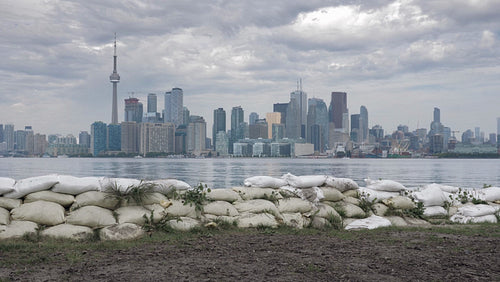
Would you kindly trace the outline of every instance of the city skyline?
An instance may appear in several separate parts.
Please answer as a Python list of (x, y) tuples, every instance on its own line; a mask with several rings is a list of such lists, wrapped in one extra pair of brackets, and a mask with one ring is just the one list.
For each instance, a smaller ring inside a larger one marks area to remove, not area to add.
[[(496, 132), (496, 119), (500, 114), (497, 104), (500, 81), (498, 37), (500, 22), (496, 14), (500, 4), (492, 1), (431, 3), (423, 1), (388, 1), (335, 5), (328, 1), (301, 4), (275, 1), (266, 11), (258, 1), (214, 5), (207, 3), (158, 3), (154, 6), (129, 3), (117, 5), (108, 2), (60, 5), (50, 2), (10, 1), (1, 5), (0, 14), (5, 28), (0, 30), (2, 41), (0, 49), (5, 58), (0, 70), (3, 78), (0, 82), (0, 121), (4, 124), (14, 123), (18, 129), (30, 124), (36, 132), (78, 135), (78, 131), (90, 131), (90, 124), (97, 120), (110, 123), (111, 105), (109, 76), (113, 53), (113, 33), (117, 31), (117, 43), (119, 52), (120, 84), (118, 91), (118, 121), (124, 121), (124, 100), (132, 95), (145, 104), (148, 93), (158, 94), (158, 105), (163, 105), (163, 93), (179, 86), (184, 92), (184, 103), (194, 115), (201, 115), (211, 126), (214, 109), (223, 108), (227, 111), (241, 104), (247, 122), (249, 113), (256, 112), (262, 117), (273, 110), (273, 103), (287, 103), (298, 79), (302, 77), (304, 90), (310, 98), (321, 98), (328, 104), (330, 92), (345, 92), (349, 95), (347, 107), (352, 115), (363, 105), (370, 111), (370, 127), (379, 124), (388, 131), (395, 130), (400, 123), (413, 128), (428, 128), (433, 119), (431, 108), (441, 108), (443, 125), (462, 132), (479, 126), (486, 134)], [(199, 18), (199, 11), (204, 11), (204, 16)]]

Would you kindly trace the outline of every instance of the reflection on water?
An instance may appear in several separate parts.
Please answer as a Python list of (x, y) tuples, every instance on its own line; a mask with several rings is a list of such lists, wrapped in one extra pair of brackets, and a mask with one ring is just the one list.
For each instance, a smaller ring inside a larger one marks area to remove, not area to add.
[(54, 173), (78, 176), (95, 176), (122, 177), (142, 179), (174, 178), (186, 181), (192, 185), (196, 185), (200, 182), (207, 183), (210, 187), (221, 188), (242, 185), (244, 179), (251, 176), (264, 175), (279, 177), (288, 172), (297, 175), (320, 174), (351, 178), (357, 181), (360, 185), (364, 185), (364, 179), (368, 177), (374, 179), (392, 179), (400, 182), (407, 186), (412, 187), (434, 182), (463, 187), (482, 187), (484, 183), (500, 187), (500, 160), (458, 160), (412, 159), (403, 160), (389, 159), (352, 159), (348, 160), (338, 159), (242, 159), (238, 158), (226, 159), (99, 159), (75, 159), (71, 158), (61, 159), (33, 159), (1, 158), (0, 163), (0, 177), (11, 177), (17, 179)]

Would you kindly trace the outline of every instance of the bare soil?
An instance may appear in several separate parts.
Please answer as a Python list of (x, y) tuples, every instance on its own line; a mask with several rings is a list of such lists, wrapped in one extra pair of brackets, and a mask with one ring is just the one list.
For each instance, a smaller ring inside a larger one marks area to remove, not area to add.
[[(97, 243), (79, 243), (84, 247), (72, 249), (50, 249), (42, 243), (28, 243), (34, 246), (28, 250), (20, 247), (0, 248), (0, 281), (161, 281), (334, 281), (338, 280), (367, 281), (500, 281), (500, 229), (498, 225), (476, 227), (472, 226), (452, 228), (394, 228), (366, 231), (329, 231), (299, 232), (267, 230), (201, 232), (197, 234), (186, 234), (173, 239), (142, 240), (114, 248), (104, 247), (95, 247)], [(50, 256), (46, 259), (33, 259), (30, 263), (26, 256), (36, 258), (40, 256)]]

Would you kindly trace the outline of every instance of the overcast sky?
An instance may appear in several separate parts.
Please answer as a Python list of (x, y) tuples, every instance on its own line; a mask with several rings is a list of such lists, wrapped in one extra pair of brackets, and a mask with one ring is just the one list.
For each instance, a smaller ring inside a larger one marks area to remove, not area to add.
[(263, 116), (272, 110), (273, 103), (289, 101), (289, 93), (295, 90), (297, 78), (302, 78), (304, 91), (311, 97), (322, 98), (329, 105), (331, 91), (347, 91), (349, 114), (359, 113), (359, 107), (365, 104), (369, 113), (369, 125), (381, 124), (389, 134), (400, 124), (406, 124), (413, 130), (418, 127), (429, 128), (434, 107), (440, 107), (442, 124), (461, 131), (479, 126), (486, 134), (496, 132), (496, 118), (500, 116), (500, 1), (476, 0), (321, 1), (317, 0), (299, 1), (226, 1), (222, 0), (206, 1), (117, 1), (95, 0), (76, 1), (38, 0), (1, 0), (0, 8), (0, 123), (14, 123), (17, 130), (31, 124), (35, 132), (68, 134), (90, 129), (90, 123), (99, 120), (109, 123), (111, 118), (112, 85), (109, 81), (113, 57), (113, 33), (117, 33), (118, 72), (122, 81), (118, 84), (119, 120), (123, 121), (124, 99), (133, 96), (139, 98), (146, 108), (147, 92), (159, 93), (159, 112), (163, 109), (163, 93), (176, 86), (184, 89), (184, 104), (194, 114), (204, 116), (211, 132), (214, 108), (224, 107), (229, 121), (231, 108), (240, 105), (244, 108), (246, 122), (251, 111)]

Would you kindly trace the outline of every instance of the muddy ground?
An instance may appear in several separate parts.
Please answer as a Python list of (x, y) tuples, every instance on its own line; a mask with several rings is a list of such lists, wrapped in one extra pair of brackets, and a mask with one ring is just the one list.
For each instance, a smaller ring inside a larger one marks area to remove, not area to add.
[[(202, 281), (334, 281), (338, 280), (369, 281), (500, 281), (500, 228), (496, 225), (476, 232), (473, 228), (456, 232), (435, 227), (426, 229), (387, 229), (357, 232), (350, 231), (297, 233), (268, 230), (208, 232), (172, 239), (145, 241), (114, 248), (103, 248), (90, 244), (88, 248), (67, 250), (55, 249), (47, 254), (47, 247), (42, 243), (32, 243), (30, 250), (13, 246), (1, 248), (0, 259), (0, 281)], [(39, 256), (51, 256), (40, 260)], [(26, 256), (32, 257), (31, 262)]]

